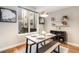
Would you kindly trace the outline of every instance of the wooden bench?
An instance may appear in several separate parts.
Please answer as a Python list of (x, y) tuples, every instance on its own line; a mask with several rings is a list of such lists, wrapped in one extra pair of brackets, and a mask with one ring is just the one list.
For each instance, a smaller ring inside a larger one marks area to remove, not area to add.
[(59, 51), (59, 47), (60, 43), (55, 41), (52, 41), (50, 42), (37, 50), (39, 51), (37, 52), (42, 53), (50, 53), (56, 49), (58, 46), (58, 53)]

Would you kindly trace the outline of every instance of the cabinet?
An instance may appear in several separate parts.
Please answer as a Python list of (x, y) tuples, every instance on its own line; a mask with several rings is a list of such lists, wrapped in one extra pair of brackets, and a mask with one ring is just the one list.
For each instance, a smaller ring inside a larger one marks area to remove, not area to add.
[(60, 42), (65, 43), (67, 42), (67, 35), (66, 31), (60, 31), (50, 30), (50, 33), (57, 35), (56, 36), (52, 38), (55, 40)]

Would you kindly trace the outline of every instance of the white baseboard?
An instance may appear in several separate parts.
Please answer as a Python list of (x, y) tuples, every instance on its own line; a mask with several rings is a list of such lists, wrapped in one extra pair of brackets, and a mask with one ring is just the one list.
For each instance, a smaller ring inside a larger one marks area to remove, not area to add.
[(2, 51), (15, 47), (20, 45), (25, 44), (25, 42), (22, 42), (9, 46), (2, 48), (0, 48), (0, 51)]
[(66, 43), (74, 46), (79, 47), (79, 44), (68, 42)]

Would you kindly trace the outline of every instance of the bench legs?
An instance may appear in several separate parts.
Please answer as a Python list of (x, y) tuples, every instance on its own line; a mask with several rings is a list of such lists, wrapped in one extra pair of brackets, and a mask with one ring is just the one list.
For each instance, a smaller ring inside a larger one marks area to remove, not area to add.
[(60, 53), (60, 46), (58, 44), (58, 48), (57, 46), (58, 50), (57, 52), (56, 49), (52, 51), (54, 51), (56, 53)]
[(31, 53), (32, 44), (31, 46), (30, 44), (30, 49), (29, 53)]
[(60, 46), (58, 44), (58, 53), (60, 53)]

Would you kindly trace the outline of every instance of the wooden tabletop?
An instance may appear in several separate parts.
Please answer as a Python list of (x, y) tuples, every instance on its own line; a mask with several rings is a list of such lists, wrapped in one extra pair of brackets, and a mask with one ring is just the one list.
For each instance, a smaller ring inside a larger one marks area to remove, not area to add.
[(31, 41), (37, 43), (39, 43), (48, 39), (55, 36), (55, 35), (50, 33), (46, 33), (45, 35), (38, 34), (28, 35), (25, 37), (27, 38)]

